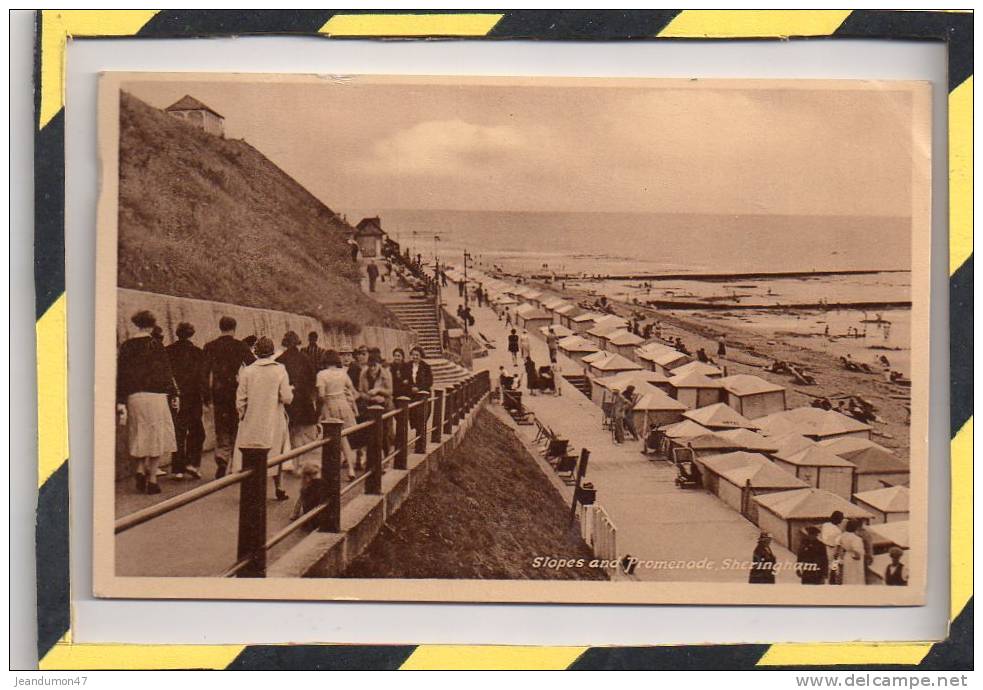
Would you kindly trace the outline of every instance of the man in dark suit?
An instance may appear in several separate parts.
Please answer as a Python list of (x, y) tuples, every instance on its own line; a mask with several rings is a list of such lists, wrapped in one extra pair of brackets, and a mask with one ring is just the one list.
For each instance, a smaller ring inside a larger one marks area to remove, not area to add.
[[(276, 361), (283, 365), (287, 371), (289, 383), (293, 388), (293, 399), (286, 407), (291, 448), (297, 448), (317, 440), (318, 436), (317, 420), (318, 416), (315, 403), (316, 369), (310, 357), (299, 349), (301, 342), (297, 333), (293, 331), (286, 331), (281, 344), (285, 348)], [(316, 462), (320, 454), (315, 450), (293, 459), (290, 466), (283, 468), (288, 471), (300, 473), (302, 464), (306, 461)]]
[(236, 407), (236, 396), (238, 384), (238, 375), (240, 368), (253, 363), (256, 359), (247, 344), (235, 338), (237, 323), (233, 317), (224, 316), (219, 320), (220, 337), (207, 343), (204, 349), (207, 367), (207, 374), (210, 378), (215, 430), (215, 441), (216, 479), (225, 476), (232, 454), (238, 428), (238, 413)]
[(203, 403), (209, 399), (207, 387), (207, 367), (203, 350), (192, 343), (191, 338), (195, 332), (193, 325), (183, 321), (176, 328), (177, 340), (166, 348), (173, 376), (179, 390), (180, 403), (177, 410), (172, 409), (177, 447), (171, 462), (171, 474), (177, 479), (183, 479), (185, 474), (197, 479), (201, 477), (200, 471), (202, 451), (205, 433), (202, 421)]

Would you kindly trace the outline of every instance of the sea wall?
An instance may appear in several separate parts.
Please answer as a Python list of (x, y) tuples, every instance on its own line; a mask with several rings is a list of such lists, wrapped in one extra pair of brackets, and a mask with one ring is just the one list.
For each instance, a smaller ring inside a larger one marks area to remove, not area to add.
[[(223, 316), (231, 316), (238, 322), (237, 337), (242, 338), (252, 334), (271, 337), (278, 347), (285, 331), (294, 330), (306, 345), (308, 332), (319, 332), (319, 344), (326, 349), (357, 346), (362, 344), (379, 347), (385, 354), (401, 346), (406, 352), (417, 341), (415, 332), (365, 325), (359, 334), (352, 336), (333, 330), (326, 330), (318, 320), (312, 317), (273, 310), (267, 310), (226, 303), (172, 296), (123, 288), (117, 288), (117, 344), (134, 335), (136, 330), (130, 319), (135, 312), (146, 308), (153, 313), (164, 332), (165, 345), (175, 341), (174, 331), (180, 322), (190, 322), (195, 328), (194, 344), (201, 346), (219, 336), (218, 321)], [(120, 479), (130, 476), (132, 472), (126, 449), (126, 430), (117, 424), (116, 478)], [(206, 432), (205, 451), (214, 449), (214, 429), (210, 407), (206, 408), (203, 417)]]

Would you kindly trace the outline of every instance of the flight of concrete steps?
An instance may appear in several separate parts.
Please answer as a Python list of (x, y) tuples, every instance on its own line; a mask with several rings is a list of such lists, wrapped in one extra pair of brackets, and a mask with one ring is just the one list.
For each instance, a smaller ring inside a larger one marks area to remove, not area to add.
[(591, 392), (590, 383), (586, 375), (564, 375), (565, 379), (586, 397), (590, 398)]
[(435, 389), (446, 387), (467, 377), (471, 372), (446, 358), (443, 352), (437, 316), (437, 308), (432, 300), (409, 293), (396, 297), (390, 296), (381, 301), (387, 309), (395, 314), (402, 323), (417, 334), (418, 344), (423, 348), (426, 360), (432, 369)]

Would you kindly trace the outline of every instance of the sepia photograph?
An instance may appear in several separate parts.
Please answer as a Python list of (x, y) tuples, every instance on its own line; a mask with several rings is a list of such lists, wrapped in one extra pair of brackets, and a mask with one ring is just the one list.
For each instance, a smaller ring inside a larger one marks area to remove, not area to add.
[(927, 486), (931, 149), (931, 85), (914, 81), (744, 80), (110, 72), (100, 75), (93, 563), (95, 596), (145, 598), (878, 606), (921, 605), (925, 597), (928, 510)]

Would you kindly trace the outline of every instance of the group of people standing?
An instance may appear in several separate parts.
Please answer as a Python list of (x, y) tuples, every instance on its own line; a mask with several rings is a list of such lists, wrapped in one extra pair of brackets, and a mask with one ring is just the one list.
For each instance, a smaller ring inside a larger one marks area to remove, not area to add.
[[(420, 347), (411, 348), (409, 356), (397, 347), (388, 363), (378, 348), (360, 347), (354, 351), (325, 350), (318, 345), (318, 333), (310, 332), (306, 348), (293, 330), (283, 334), (279, 356), (270, 337), (238, 340), (236, 319), (224, 315), (219, 321), (220, 336), (200, 348), (191, 341), (196, 329), (184, 321), (175, 328), (176, 341), (165, 348), (162, 331), (152, 313), (142, 309), (131, 318), (138, 332), (119, 347), (117, 370), (117, 408), (120, 424), (126, 428), (127, 450), (135, 465), (135, 487), (140, 493), (160, 494), (159, 477), (167, 474), (160, 465), (170, 458), (172, 479), (200, 478), (205, 429), (202, 420), (204, 407), (211, 405), (214, 419), (216, 479), (242, 468), (242, 455), (264, 450), (268, 458), (319, 440), (318, 421), (340, 419), (346, 429), (365, 419), (370, 405), (393, 409), (394, 398), (432, 389), (433, 375)], [(305, 482), (317, 474), (304, 468), (304, 460), (320, 458), (317, 449), (271, 470), (277, 501), (289, 498), (281, 486), (282, 471), (304, 473)], [(349, 480), (362, 468), (362, 441), (343, 437), (342, 453)]]

